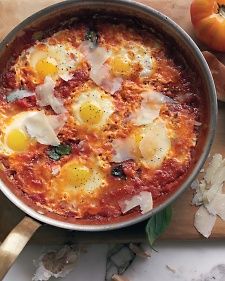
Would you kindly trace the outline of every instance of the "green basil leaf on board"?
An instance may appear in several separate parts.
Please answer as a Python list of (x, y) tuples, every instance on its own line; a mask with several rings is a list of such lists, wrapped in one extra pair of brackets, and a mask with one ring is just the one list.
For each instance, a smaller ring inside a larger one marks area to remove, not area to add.
[(97, 31), (93, 30), (90, 30), (90, 29), (86, 32), (85, 39), (85, 40), (89, 41), (94, 44), (92, 45), (95, 47), (97, 47), (98, 43), (99, 36), (98, 35)]
[(158, 239), (161, 234), (166, 230), (170, 223), (172, 218), (172, 207), (170, 206), (168, 206), (158, 213), (152, 216), (149, 220), (146, 226), (146, 232), (148, 241), (150, 246), (153, 247), (154, 242)]
[(60, 145), (53, 147), (51, 147), (48, 151), (47, 149), (47, 154), (49, 157), (50, 158), (57, 161), (58, 160), (63, 156), (65, 155), (69, 155), (71, 153), (72, 149), (72, 147), (68, 144), (60, 144)]

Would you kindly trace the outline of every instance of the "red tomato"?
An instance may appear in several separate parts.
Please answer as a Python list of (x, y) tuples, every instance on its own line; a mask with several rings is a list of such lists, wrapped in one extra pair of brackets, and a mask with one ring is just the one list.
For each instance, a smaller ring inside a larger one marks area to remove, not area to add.
[(225, 52), (225, 0), (193, 0), (190, 11), (191, 13), (191, 18), (195, 31), (197, 37), (210, 48), (219, 51)]
[(30, 108), (35, 106), (36, 104), (36, 100), (35, 96), (32, 96), (25, 98), (17, 100), (17, 101), (14, 102), (21, 107), (26, 108)]

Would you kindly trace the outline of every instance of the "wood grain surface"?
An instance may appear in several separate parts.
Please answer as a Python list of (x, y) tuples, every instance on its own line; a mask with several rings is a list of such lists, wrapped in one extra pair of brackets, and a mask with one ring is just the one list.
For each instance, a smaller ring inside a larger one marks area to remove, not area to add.
[[(127, 242), (131, 241), (138, 242), (143, 241), (145, 237), (144, 229), (145, 223), (143, 223), (120, 230), (108, 232), (95, 233), (68, 231), (45, 225), (39, 229), (32, 239), (36, 243), (55, 243), (76, 242), (91, 243), (96, 242), (100, 243), (111, 242)], [(193, 226), (193, 217), (197, 209), (191, 205), (192, 191), (188, 189), (175, 203), (173, 207), (174, 213), (172, 223), (166, 232), (161, 239), (202, 239)], [(45, 7), (58, 2), (57, 0), (37, 0), (33, 1), (27, 0), (0, 0), (0, 39), (10, 31), (15, 26), (24, 19), (33, 13)], [(195, 39), (190, 19), (189, 12), (190, 0), (160, 0), (142, 0), (141, 3), (145, 4), (157, 9), (170, 17), (175, 21)], [(14, 206), (14, 205), (0, 193), (0, 241), (6, 237), (7, 233), (24, 217), (24, 213)], [(225, 147), (224, 143), (225, 137), (225, 104), (220, 103), (218, 121), (215, 140), (212, 149), (211, 154), (217, 152), (225, 156)], [(210, 239), (217, 238), (225, 238), (225, 223), (218, 218)], [(205, 50), (204, 46), (200, 46), (202, 50)], [(225, 63), (225, 56), (222, 58)]]

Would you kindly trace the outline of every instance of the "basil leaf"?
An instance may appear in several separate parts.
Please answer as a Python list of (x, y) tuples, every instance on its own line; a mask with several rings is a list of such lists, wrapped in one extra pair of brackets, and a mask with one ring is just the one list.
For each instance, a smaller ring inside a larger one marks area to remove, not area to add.
[(54, 160), (58, 160), (62, 157), (58, 154), (57, 154), (54, 148), (53, 148), (49, 150), (48, 149), (47, 154), (49, 157), (50, 158)]
[(166, 230), (170, 223), (172, 218), (172, 208), (173, 207), (169, 206), (165, 208), (160, 212), (152, 216), (149, 220), (146, 226), (146, 228), (145, 230), (147, 235), (148, 241), (151, 247), (153, 247), (153, 245), (157, 238)]
[(98, 43), (99, 36), (97, 32), (98, 31), (92, 30), (88, 30), (85, 35), (85, 40), (89, 41), (94, 44), (92, 45), (95, 47), (97, 47)]
[(71, 153), (72, 149), (72, 147), (68, 144), (60, 144), (60, 145), (50, 148), (52, 149), (47, 150), (47, 154), (49, 157), (50, 158), (57, 161), (58, 160), (63, 156), (65, 155), (69, 155)]
[(71, 153), (72, 149), (70, 145), (66, 144), (60, 144), (60, 145), (55, 147), (55, 152), (61, 156), (65, 155), (69, 155)]

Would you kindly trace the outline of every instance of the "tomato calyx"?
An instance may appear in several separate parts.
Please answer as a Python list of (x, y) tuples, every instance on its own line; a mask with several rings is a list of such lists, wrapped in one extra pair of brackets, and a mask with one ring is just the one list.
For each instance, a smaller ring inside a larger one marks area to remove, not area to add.
[(218, 4), (218, 14), (224, 18), (225, 20), (225, 5), (221, 4), (223, 5)]

